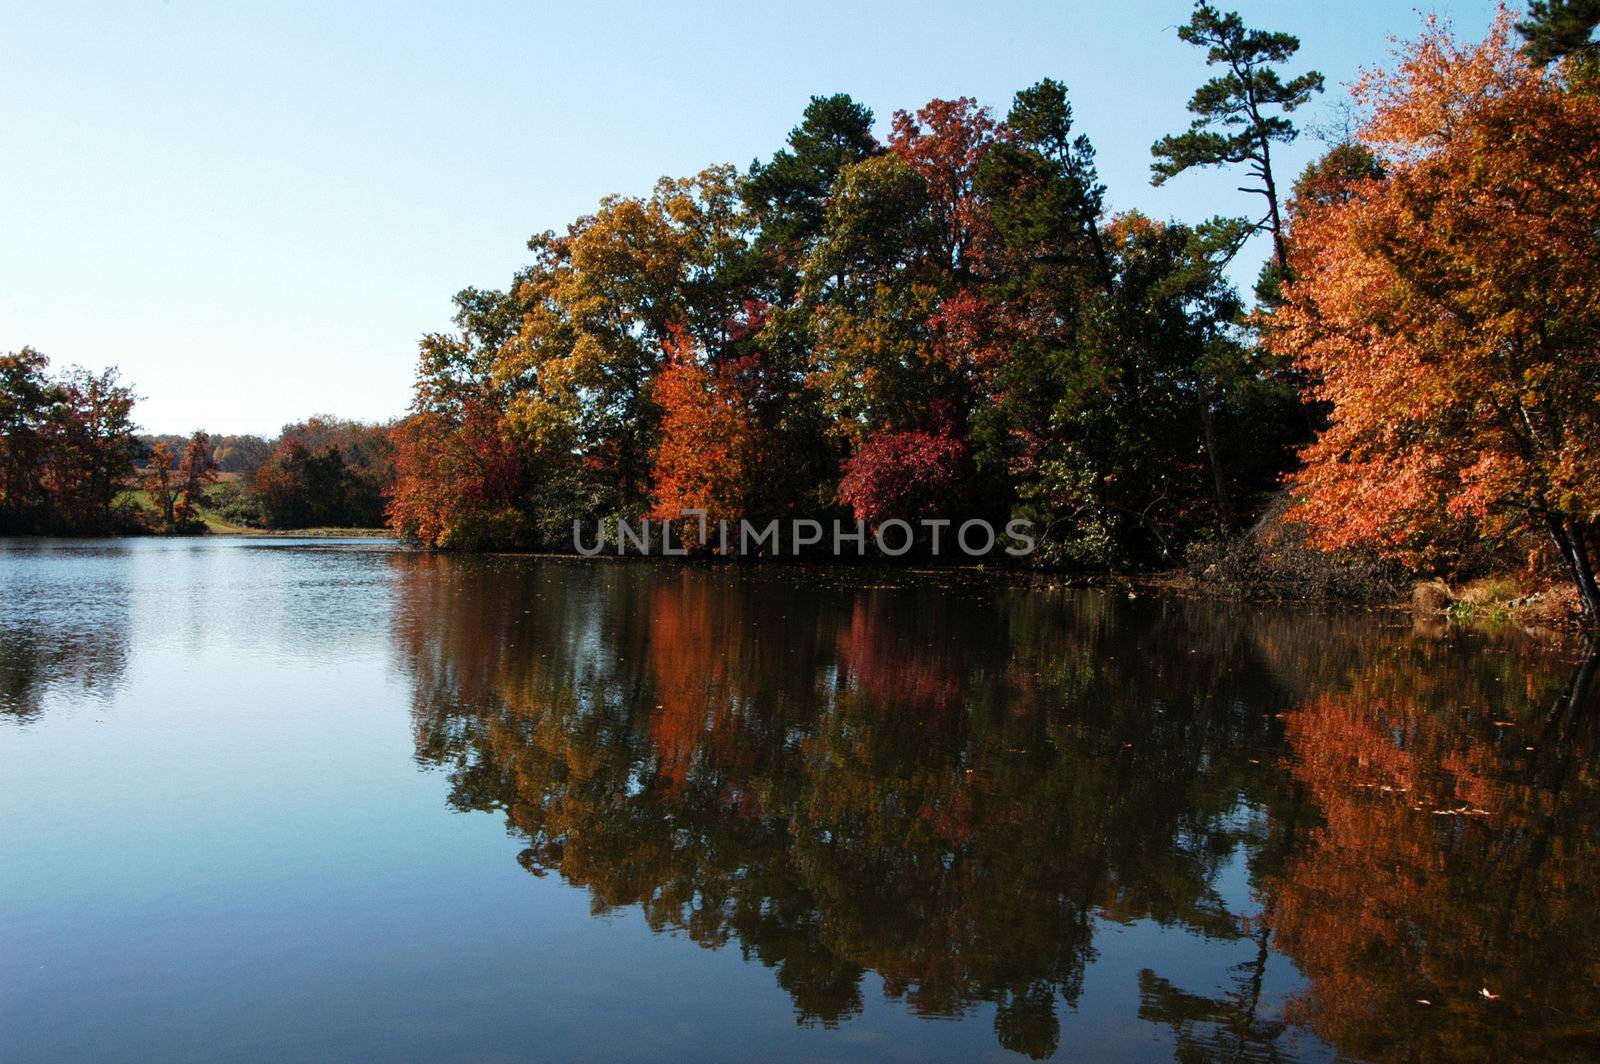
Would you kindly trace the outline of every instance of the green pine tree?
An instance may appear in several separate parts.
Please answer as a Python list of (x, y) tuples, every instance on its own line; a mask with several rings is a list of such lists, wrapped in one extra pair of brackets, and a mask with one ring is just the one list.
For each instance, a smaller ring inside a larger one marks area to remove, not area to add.
[(1241, 188), (1267, 199), (1267, 214), (1256, 227), (1273, 235), (1275, 257), (1281, 269), (1288, 266), (1278, 192), (1272, 165), (1272, 144), (1293, 142), (1298, 130), (1284, 115), (1297, 109), (1323, 88), (1324, 77), (1314, 70), (1285, 81), (1271, 64), (1286, 62), (1298, 51), (1301, 42), (1290, 34), (1248, 29), (1236, 12), (1224, 14), (1201, 0), (1188, 23), (1177, 31), (1185, 42), (1208, 48), (1207, 64), (1224, 66), (1226, 72), (1203, 83), (1189, 100), (1188, 109), (1195, 116), (1186, 132), (1166, 136), (1154, 144), (1153, 182), (1156, 186), (1193, 167), (1245, 164), (1254, 183)]

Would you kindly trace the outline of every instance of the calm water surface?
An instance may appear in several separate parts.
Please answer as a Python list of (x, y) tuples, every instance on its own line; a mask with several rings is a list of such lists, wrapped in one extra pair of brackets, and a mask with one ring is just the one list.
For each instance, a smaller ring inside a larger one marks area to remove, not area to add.
[(1600, 700), (1576, 653), (1514, 640), (1422, 631), (1388, 616), (1308, 613), (1001, 585), (936, 574), (433, 557), (370, 542), (212, 540), (0, 544), (0, 1060), (1018, 1060), (1593, 1059), (1600, 1051)]

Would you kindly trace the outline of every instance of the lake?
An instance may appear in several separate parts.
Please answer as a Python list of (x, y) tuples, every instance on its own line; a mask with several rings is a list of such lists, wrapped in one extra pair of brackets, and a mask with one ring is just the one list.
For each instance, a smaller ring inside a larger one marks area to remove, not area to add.
[(1408, 615), (1262, 607), (1016, 584), (968, 573), (428, 555), (385, 542), (222, 538), (0, 542), (0, 1061), (293, 1060), (1080, 1060), (1593, 1059), (1600, 1053), (1600, 685), (1573, 647), (1414, 624)]

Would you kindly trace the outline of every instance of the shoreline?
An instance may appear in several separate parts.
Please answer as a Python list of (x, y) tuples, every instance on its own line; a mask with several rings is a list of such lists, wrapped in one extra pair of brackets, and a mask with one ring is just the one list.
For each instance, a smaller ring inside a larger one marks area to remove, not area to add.
[(1393, 596), (1365, 600), (1295, 591), (1265, 584), (1236, 586), (1208, 581), (1182, 568), (1134, 572), (1088, 572), (967, 562), (946, 564), (928, 558), (905, 562), (885, 558), (721, 557), (707, 553), (684, 556), (594, 554), (544, 550), (450, 551), (410, 544), (399, 533), (387, 528), (317, 528), (282, 530), (231, 526), (185, 535), (139, 532), (112, 533), (101, 536), (72, 535), (4, 536), (0, 539), (200, 539), (205, 537), (283, 539), (354, 539), (392, 542), (404, 549), (451, 557), (520, 558), (583, 563), (651, 562), (705, 567), (738, 564), (845, 572), (875, 572), (887, 575), (954, 578), (963, 582), (1004, 582), (1019, 586), (1123, 592), (1131, 598), (1143, 594), (1163, 594), (1187, 599), (1246, 605), (1294, 606), (1307, 609), (1403, 614), (1420, 623), (1435, 623), (1466, 631), (1519, 631), (1536, 638), (1588, 641), (1596, 638), (1596, 630), (1583, 626), (1579, 612), (1562, 602), (1561, 591), (1550, 583), (1524, 593), (1525, 580), (1503, 572), (1460, 583), (1454, 590), (1444, 579), (1411, 577)]

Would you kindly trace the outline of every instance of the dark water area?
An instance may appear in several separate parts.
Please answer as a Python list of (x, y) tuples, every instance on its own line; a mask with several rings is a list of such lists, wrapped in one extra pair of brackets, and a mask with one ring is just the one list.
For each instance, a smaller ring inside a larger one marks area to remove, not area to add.
[(1587, 1060), (1600, 1054), (1600, 682), (1574, 646), (1416, 626), (1407, 618), (1026, 587), (950, 574), (423, 555), (380, 542), (203, 539), (0, 543), (0, 1060), (775, 1060)]

